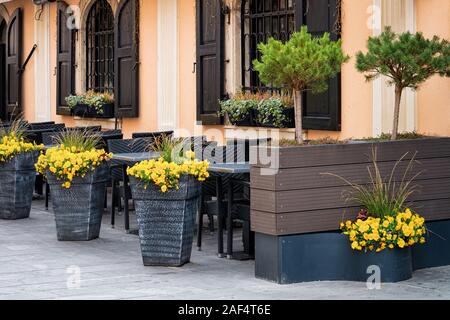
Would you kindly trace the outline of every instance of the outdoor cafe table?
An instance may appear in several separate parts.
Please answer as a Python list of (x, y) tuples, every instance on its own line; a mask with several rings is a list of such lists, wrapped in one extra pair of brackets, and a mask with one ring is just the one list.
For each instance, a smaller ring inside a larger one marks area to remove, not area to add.
[[(131, 153), (113, 154), (112, 158), (117, 164), (122, 166), (123, 181), (124, 189), (124, 197), (125, 229), (127, 233), (132, 233), (136, 234), (136, 231), (130, 231), (129, 211), (128, 200), (132, 197), (129, 194), (129, 190), (124, 186), (127, 186), (129, 182), (129, 178), (127, 174), (127, 168), (139, 162), (148, 160), (157, 159), (160, 157), (160, 154), (156, 152), (142, 152), (138, 153)], [(114, 206), (110, 209), (114, 210)], [(114, 214), (113, 211), (110, 213)]]
[[(208, 171), (216, 177), (216, 183), (218, 211), (218, 258), (224, 258), (223, 229), (224, 231), (223, 220), (224, 215), (223, 204), (223, 177), (228, 176), (232, 178), (237, 175), (249, 174), (252, 166), (248, 163), (245, 162), (241, 163), (226, 163), (210, 164)], [(229, 231), (232, 226), (231, 204), (229, 202), (228, 207), (228, 217), (227, 222), (228, 226), (227, 239), (227, 258), (232, 259), (233, 257), (232, 245), (233, 237), (233, 233)], [(232, 200), (232, 197), (228, 198)]]
[[(224, 258), (223, 230), (224, 229), (223, 222), (224, 213), (223, 206), (223, 176), (228, 176), (232, 177), (236, 175), (246, 174), (250, 174), (251, 165), (248, 163), (221, 163), (217, 164), (210, 164), (208, 171), (216, 177), (217, 202), (218, 204), (218, 255), (220, 258)], [(146, 152), (142, 153), (113, 154), (112, 159), (121, 162), (123, 169), (123, 174), (124, 186), (128, 184), (128, 177), (126, 171), (127, 167), (139, 162), (158, 158), (160, 154), (153, 152), (154, 153)], [(125, 228), (129, 233), (129, 217), (128, 200), (129, 198), (127, 188), (125, 188)], [(227, 254), (228, 258), (232, 258), (232, 246), (228, 245), (228, 251)], [(232, 241), (232, 233), (228, 231), (228, 244)], [(229, 220), (229, 225), (232, 217), (230, 215)]]

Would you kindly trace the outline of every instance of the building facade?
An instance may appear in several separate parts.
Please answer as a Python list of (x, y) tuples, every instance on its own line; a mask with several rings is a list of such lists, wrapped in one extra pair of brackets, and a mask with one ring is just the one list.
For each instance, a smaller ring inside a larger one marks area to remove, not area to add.
[[(285, 39), (302, 25), (307, 25), (310, 31), (317, 34), (329, 31), (334, 39), (342, 38), (344, 51), (353, 58), (344, 66), (340, 78), (331, 80), (329, 91), (319, 96), (305, 95), (305, 122), (308, 139), (329, 136), (336, 138), (367, 137), (389, 131), (393, 109), (393, 88), (387, 86), (383, 78), (368, 84), (356, 70), (354, 58), (357, 51), (364, 50), (368, 36), (379, 34), (384, 26), (391, 25), (395, 31), (421, 31), (428, 37), (435, 35), (450, 39), (450, 1), (446, 0), (130, 0), (86, 0), (42, 1), (39, 5), (30, 0), (11, 0), (0, 3), (0, 116), (6, 120), (11, 113), (22, 112), (27, 120), (34, 122), (48, 121), (65, 122), (67, 126), (99, 124), (106, 128), (121, 127), (128, 137), (131, 133), (182, 128), (181, 135), (205, 133), (212, 138), (223, 140), (225, 136), (239, 136), (244, 131), (224, 124), (223, 119), (217, 116), (218, 100), (241, 90), (255, 90), (262, 87), (256, 73), (251, 70), (251, 61), (257, 57), (256, 44), (272, 36)], [(400, 130), (450, 136), (450, 80), (434, 77), (417, 92), (408, 91), (403, 100)], [(70, 93), (80, 93), (87, 90), (108, 91), (115, 94), (117, 119), (82, 119), (71, 116), (64, 99)], [(284, 134), (293, 135), (293, 130), (285, 130)]]

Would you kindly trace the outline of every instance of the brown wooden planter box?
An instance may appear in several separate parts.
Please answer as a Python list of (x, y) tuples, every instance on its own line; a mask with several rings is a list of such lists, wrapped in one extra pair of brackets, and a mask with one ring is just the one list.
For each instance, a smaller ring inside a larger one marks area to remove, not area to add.
[[(420, 192), (413, 195), (411, 199), (413, 203), (412, 207), (429, 221), (436, 221), (450, 219), (450, 138), (424, 138), (424, 139), (389, 142), (355, 142), (339, 145), (308, 146), (279, 148), (279, 170), (271, 169), (261, 163), (260, 159), (251, 171), (251, 184), (252, 230), (258, 233), (276, 236), (312, 233), (338, 230), (340, 222), (346, 219), (354, 219), (359, 209), (357, 203), (345, 203), (341, 194), (349, 187), (336, 177), (326, 175), (322, 173), (333, 173), (344, 177), (355, 183), (362, 184), (370, 182), (367, 167), (371, 166), (371, 159), (373, 147), (377, 149), (377, 159), (384, 176), (390, 173), (394, 165), (404, 154), (409, 153), (398, 169), (396, 179), (400, 180), (409, 159), (417, 152), (416, 158), (420, 163), (415, 165), (413, 173), (423, 172), (414, 182), (420, 187)], [(261, 168), (270, 171), (272, 175), (261, 175)], [(256, 153), (257, 149), (253, 148), (252, 153)]]

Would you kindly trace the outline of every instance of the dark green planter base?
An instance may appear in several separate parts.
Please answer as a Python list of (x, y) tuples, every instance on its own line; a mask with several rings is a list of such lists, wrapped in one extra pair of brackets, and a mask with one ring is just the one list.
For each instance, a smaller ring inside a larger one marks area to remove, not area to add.
[(29, 218), (30, 216), (32, 200), (36, 176), (36, 172), (34, 165), (37, 161), (39, 152), (30, 152), (28, 153), (20, 154), (10, 161), (6, 163), (0, 164), (0, 219), (7, 220), (16, 220)]
[(75, 178), (70, 189), (66, 189), (62, 187), (62, 182), (55, 179), (53, 175), (48, 174), (48, 179), (52, 195), (52, 200), (55, 217), (57, 233), (57, 237), (59, 241), (89, 241), (99, 238), (104, 208), (104, 202), (108, 169), (106, 164), (99, 167), (84, 178)]
[(353, 251), (346, 237), (338, 233), (328, 232), (330, 233), (320, 233), (278, 237), (261, 234), (256, 235), (255, 273), (257, 278), (276, 282), (280, 284), (320, 281), (351, 281), (366, 282), (373, 273), (371, 266), (379, 266), (381, 282), (397, 282), (407, 280), (412, 277), (412, 262), (410, 249), (399, 250), (388, 250), (378, 254), (372, 253), (367, 254)]
[(450, 220), (445, 220), (443, 221), (430, 222), (426, 224), (429, 231), (427, 237), (427, 243), (424, 245), (414, 247), (412, 251), (413, 259), (413, 266), (414, 270), (446, 266), (450, 265)]

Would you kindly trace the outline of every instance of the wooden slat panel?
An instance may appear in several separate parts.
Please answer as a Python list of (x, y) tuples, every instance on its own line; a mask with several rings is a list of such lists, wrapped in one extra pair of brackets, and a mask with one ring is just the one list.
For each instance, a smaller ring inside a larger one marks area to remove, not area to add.
[[(417, 160), (423, 159), (450, 157), (450, 138), (431, 138), (429, 139), (422, 139), (375, 143), (355, 143), (339, 145), (308, 146), (283, 148), (279, 149), (279, 168), (298, 168), (347, 164), (352, 164), (369, 163), (372, 156), (372, 150), (376, 148), (378, 161), (398, 161), (404, 154), (409, 153), (408, 159), (412, 157), (417, 150)], [(258, 160), (256, 167), (269, 167), (269, 165), (260, 162), (256, 147), (253, 147), (252, 154), (254, 156), (253, 161)]]
[[(336, 174), (356, 184), (362, 184), (366, 183), (370, 180), (368, 168), (373, 172), (373, 165), (365, 163), (363, 164), (357, 164), (326, 166), (318, 167), (300, 168), (280, 169), (277, 175), (262, 175), (259, 168), (253, 168), (251, 174), (252, 188), (257, 189), (281, 191), (340, 186), (346, 186), (345, 182), (336, 177), (323, 174), (328, 173)], [(442, 158), (424, 159), (415, 164), (411, 173), (407, 178), (411, 178), (421, 171), (421, 173), (418, 179), (450, 178), (450, 157), (448, 158)], [(378, 164), (383, 177), (389, 178), (396, 161), (391, 161), (387, 162), (382, 162)], [(404, 161), (397, 167), (394, 181), (400, 181), (410, 161)]]
[(273, 214), (270, 214), (262, 212), (253, 212), (251, 215), (251, 226), (252, 230), (260, 232), (271, 235), (276, 235), (278, 231), (277, 228), (277, 215)]
[[(346, 204), (342, 195), (351, 190), (349, 187), (329, 187), (322, 188), (275, 192), (266, 190), (252, 189), (252, 209), (262, 211), (281, 214), (282, 213), (303, 211), (329, 209), (336, 208), (343, 208), (358, 205), (354, 203)], [(442, 178), (444, 179), (418, 180), (415, 182), (420, 188), (420, 192), (415, 193), (411, 198), (411, 201), (418, 201), (450, 198), (450, 178)]]
[[(271, 218), (275, 215), (253, 210), (251, 215), (253, 231), (271, 235), (283, 235), (309, 233), (318, 232), (333, 231), (338, 230), (340, 222), (347, 220), (353, 220), (358, 210), (357, 206), (352, 208), (320, 210), (301, 212), (294, 212), (280, 215), (276, 215), (276, 222)], [(420, 201), (415, 203), (412, 208), (425, 217), (427, 221), (434, 221), (450, 219), (450, 199), (440, 199), (442, 200)]]

